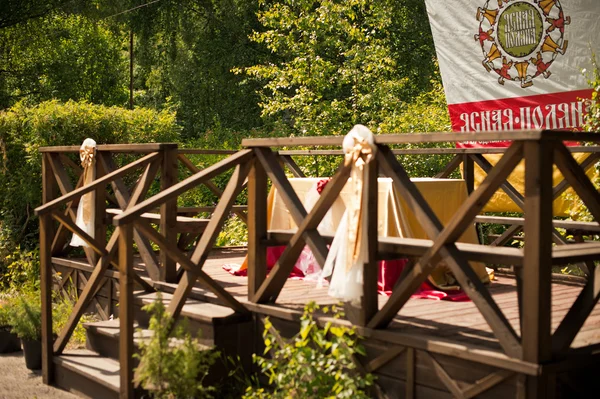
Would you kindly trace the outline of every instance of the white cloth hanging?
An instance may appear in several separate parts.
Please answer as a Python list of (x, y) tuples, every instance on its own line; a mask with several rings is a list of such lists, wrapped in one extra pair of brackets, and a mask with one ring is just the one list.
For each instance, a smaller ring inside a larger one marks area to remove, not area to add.
[[(92, 192), (83, 195), (80, 200), (77, 211), (76, 220), (76, 225), (93, 238), (95, 229), (95, 211), (94, 207), (95, 199), (95, 194), (93, 190)], [(96, 142), (92, 139), (86, 138), (80, 148), (80, 158), (83, 169), (83, 186), (91, 183), (95, 180), (96, 174), (95, 162), (96, 156)], [(86, 247), (89, 245), (77, 235), (74, 233), (70, 245), (73, 246), (81, 246)]]
[(366, 236), (366, 193), (364, 189), (365, 171), (364, 166), (372, 160), (376, 152), (375, 140), (371, 131), (363, 125), (356, 125), (345, 137), (343, 141), (343, 147), (346, 163), (351, 163), (352, 167), (350, 182), (351, 188), (351, 198), (344, 213), (337, 229), (326, 260), (319, 284), (322, 285), (324, 278), (332, 275), (328, 292), (330, 296), (359, 306), (363, 291), (363, 273), (364, 263), (368, 262), (368, 252)]

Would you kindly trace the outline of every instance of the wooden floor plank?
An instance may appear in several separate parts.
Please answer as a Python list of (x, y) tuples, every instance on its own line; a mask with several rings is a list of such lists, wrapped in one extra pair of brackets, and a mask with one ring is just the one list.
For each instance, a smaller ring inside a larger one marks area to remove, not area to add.
[[(425, 334), (451, 340), (460, 343), (476, 344), (497, 351), (501, 349), (489, 326), (472, 302), (456, 302), (411, 298), (390, 325), (389, 330), (406, 333)], [(233, 248), (224, 250), (213, 250), (205, 264), (203, 270), (242, 303), (247, 303), (247, 277), (233, 275), (223, 269), (224, 264), (241, 264), (246, 254), (245, 248)], [(317, 288), (316, 282), (288, 279), (275, 305), (282, 312), (301, 311), (304, 305), (312, 300), (322, 305), (336, 304), (336, 300), (327, 295), (328, 286)], [(519, 331), (518, 309), (515, 279), (499, 275), (489, 286), (489, 291), (515, 330)], [(552, 287), (552, 329), (556, 328), (576, 298), (582, 287), (578, 286), (554, 283)], [(600, 305), (596, 305), (571, 347), (580, 347), (592, 344), (600, 343)], [(378, 300), (380, 308), (387, 300), (387, 296), (379, 296)], [(143, 270), (143, 264), (136, 258), (136, 270)], [(205, 295), (210, 297), (210, 292)]]

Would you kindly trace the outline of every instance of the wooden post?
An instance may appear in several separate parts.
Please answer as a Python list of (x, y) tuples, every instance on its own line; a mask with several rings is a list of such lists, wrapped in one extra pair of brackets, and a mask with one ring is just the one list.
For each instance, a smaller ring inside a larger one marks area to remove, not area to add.
[(349, 303), (345, 306), (348, 319), (358, 326), (366, 326), (378, 310), (378, 263), (377, 258), (378, 236), (378, 164), (375, 156), (369, 163), (365, 165), (365, 174), (364, 189), (366, 193), (366, 200), (365, 207), (362, 214), (362, 228), (366, 229), (366, 239), (367, 257), (363, 266), (363, 292), (360, 309), (354, 309)]
[(133, 340), (134, 330), (134, 324), (133, 320), (134, 316), (133, 289), (134, 284), (133, 269), (133, 224), (126, 224), (119, 227), (119, 282), (120, 286), (119, 293), (119, 318), (120, 324), (119, 347), (120, 375), (120, 399), (133, 399), (133, 358), (134, 344)]
[[(106, 217), (106, 186), (99, 186), (94, 192), (94, 210), (95, 214), (94, 225), (94, 238), (103, 243), (106, 243), (106, 233), (107, 229), (105, 215)], [(106, 173), (102, 167), (100, 162), (95, 162), (96, 174), (96, 179), (101, 177)], [(96, 265), (99, 259), (98, 253), (92, 251), (92, 256), (93, 262), (91, 266)], [(99, 159), (96, 156), (96, 161)], [(107, 155), (111, 157), (111, 154)]]
[[(168, 243), (175, 245), (177, 244), (176, 222), (177, 214), (177, 198), (174, 198), (161, 205), (160, 210), (161, 215), (160, 226), (160, 231)], [(174, 185), (177, 181), (178, 164), (177, 163), (177, 148), (168, 148), (164, 150), (161, 178), (161, 190), (163, 191)], [(177, 283), (177, 274), (175, 261), (169, 257), (165, 251), (160, 251), (161, 279), (169, 283)]]
[(248, 219), (247, 223), (248, 229), (248, 300), (254, 302), (256, 293), (265, 279), (267, 274), (266, 251), (266, 247), (263, 242), (267, 234), (267, 176), (265, 171), (258, 159), (254, 159), (248, 178)]
[(463, 160), (463, 176), (466, 183), (467, 191), (468, 195), (472, 193), (474, 189), (474, 162), (472, 158), (467, 154), (465, 154)]
[[(525, 157), (525, 201), (524, 208), (525, 220), (524, 231), (525, 235), (523, 280), (522, 335), (523, 360), (539, 364), (551, 361), (552, 357), (551, 326), (551, 276), (552, 254), (552, 203), (553, 185), (552, 181), (553, 149), (552, 143), (543, 139), (539, 141), (530, 141), (525, 143), (524, 151)], [(554, 396), (554, 389), (548, 376), (543, 375), (535, 377), (528, 376), (526, 384), (527, 398), (549, 398)]]
[(52, 273), (51, 246), (53, 234), (52, 233), (52, 220), (49, 214), (44, 214), (40, 219), (40, 280), (41, 302), (41, 317), (42, 359), (42, 375), (44, 384), (51, 384), (53, 379), (53, 369), (52, 310)]
[[(40, 280), (41, 302), (41, 322), (42, 354), (42, 375), (44, 384), (52, 384), (54, 375), (53, 370), (52, 307), (52, 290), (53, 286), (52, 263), (52, 257), (51, 252), (54, 233), (53, 223), (50, 214), (44, 214), (40, 219)], [(54, 199), (57, 189), (56, 181), (54, 180), (49, 158), (50, 154), (44, 154), (42, 158), (42, 203), (46, 203)]]
[(130, 80), (129, 85), (129, 109), (133, 110), (133, 106), (134, 77), (134, 34), (131, 28), (129, 36), (129, 76)]

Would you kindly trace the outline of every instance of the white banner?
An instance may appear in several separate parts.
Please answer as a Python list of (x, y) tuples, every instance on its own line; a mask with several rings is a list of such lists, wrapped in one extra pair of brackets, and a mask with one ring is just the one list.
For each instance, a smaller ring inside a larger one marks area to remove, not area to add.
[(583, 70), (590, 70), (592, 53), (600, 54), (600, 0), (456, 0), (450, 1), (426, 0), (427, 8), (453, 128), (456, 131), (481, 131), (537, 128), (568, 129), (581, 127), (585, 107), (582, 99), (590, 97), (591, 92)]

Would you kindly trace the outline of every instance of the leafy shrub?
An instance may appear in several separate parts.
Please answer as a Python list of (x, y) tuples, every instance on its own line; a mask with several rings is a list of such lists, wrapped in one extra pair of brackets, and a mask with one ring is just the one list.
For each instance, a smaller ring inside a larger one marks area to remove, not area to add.
[(231, 216), (225, 223), (222, 230), (219, 234), (215, 243), (215, 246), (246, 246), (248, 241), (248, 232), (247, 225), (239, 218), (235, 216)]
[[(368, 389), (373, 385), (374, 377), (370, 374), (360, 376), (352, 357), (358, 354), (365, 355), (364, 349), (358, 344), (358, 337), (354, 328), (334, 326), (329, 321), (323, 328), (319, 328), (312, 314), (320, 308), (312, 301), (305, 308), (301, 321), (300, 332), (289, 342), (285, 342), (267, 318), (264, 332), (265, 354), (270, 352), (272, 357), (268, 358), (254, 355), (254, 360), (260, 368), (262, 373), (269, 378), (270, 389), (249, 387), (244, 399), (266, 398), (369, 398)], [(329, 310), (324, 308), (325, 313)]]
[(20, 294), (11, 299), (8, 306), (8, 317), (9, 323), (12, 328), (12, 332), (16, 334), (19, 338), (29, 340), (41, 340), (41, 305), (39, 292), (32, 291)]
[(210, 398), (212, 389), (202, 385), (202, 379), (208, 374), (209, 368), (220, 354), (210, 350), (201, 350), (197, 340), (192, 338), (190, 334), (185, 332), (185, 323), (176, 327), (172, 334), (169, 334), (173, 325), (173, 318), (168, 314), (159, 293), (154, 303), (147, 305), (142, 309), (151, 315), (149, 328), (152, 334), (148, 341), (140, 341), (140, 355), (135, 355), (140, 359), (140, 363), (136, 370), (135, 380), (155, 398), (168, 399)]
[[(113, 143), (160, 142), (177, 141), (180, 130), (176, 124), (175, 115), (167, 111), (157, 111), (146, 109), (128, 110), (116, 107), (108, 107), (81, 102), (70, 101), (66, 103), (55, 101), (47, 101), (31, 107), (22, 102), (5, 111), (0, 112), (0, 150), (2, 154), (2, 162), (0, 166), (0, 238), (2, 242), (0, 249), (0, 273), (5, 274), (13, 261), (6, 258), (20, 249), (26, 252), (36, 248), (38, 235), (38, 225), (33, 210), (41, 203), (41, 156), (38, 149), (43, 146), (68, 145), (78, 145), (87, 137), (93, 138), (100, 144)], [(15, 272), (19, 274), (27, 268), (20, 267), (19, 271), (14, 271), (2, 282), (5, 286), (11, 282)], [(31, 260), (35, 266), (35, 257), (32, 253)]]
[[(67, 322), (73, 311), (74, 304), (77, 300), (77, 298), (74, 294), (70, 294), (67, 296), (56, 295), (53, 301), (53, 331), (55, 334), (59, 334), (67, 324)], [(90, 313), (91, 314), (84, 314), (81, 316), (77, 325), (74, 329), (67, 345), (68, 349), (85, 347), (86, 339), (86, 331), (82, 324), (91, 322), (98, 321), (98, 316)]]

